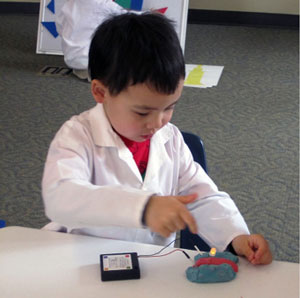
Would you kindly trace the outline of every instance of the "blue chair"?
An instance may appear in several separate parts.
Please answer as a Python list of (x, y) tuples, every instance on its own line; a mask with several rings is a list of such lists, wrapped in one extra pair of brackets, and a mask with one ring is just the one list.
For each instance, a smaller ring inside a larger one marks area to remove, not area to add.
[[(207, 167), (205, 151), (203, 142), (200, 137), (194, 134), (186, 132), (182, 132), (183, 137), (185, 142), (189, 148), (193, 156), (194, 160), (199, 163), (207, 173)], [(184, 228), (186, 229), (180, 231), (180, 247), (186, 249), (190, 249), (195, 250), (194, 244), (202, 251), (209, 251), (210, 247), (197, 235), (190, 232), (188, 228)]]
[(0, 228), (4, 228), (6, 225), (6, 224), (5, 220), (1, 220), (0, 218)]

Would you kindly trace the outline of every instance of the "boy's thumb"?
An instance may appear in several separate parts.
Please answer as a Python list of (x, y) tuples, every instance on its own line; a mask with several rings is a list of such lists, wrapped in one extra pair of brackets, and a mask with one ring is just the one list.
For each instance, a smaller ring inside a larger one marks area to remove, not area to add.
[(191, 195), (179, 196), (178, 195), (178, 199), (181, 203), (185, 204), (188, 204), (192, 202), (196, 199), (198, 195), (196, 194), (189, 194)]

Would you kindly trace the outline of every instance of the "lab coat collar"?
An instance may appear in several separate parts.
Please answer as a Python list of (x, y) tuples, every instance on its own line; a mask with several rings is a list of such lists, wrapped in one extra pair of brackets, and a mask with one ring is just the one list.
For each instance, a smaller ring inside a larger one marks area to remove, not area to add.
[(172, 124), (167, 124), (152, 136), (150, 143), (150, 152), (149, 159), (144, 182), (130, 151), (116, 132), (112, 128), (103, 108), (102, 104), (97, 104), (97, 106), (91, 110), (90, 119), (90, 124), (95, 145), (102, 147), (113, 147), (117, 148), (119, 158), (123, 160), (129, 166), (141, 184), (145, 187), (151, 189), (152, 181), (157, 177), (157, 173), (160, 171), (164, 164), (164, 160), (168, 158), (165, 145), (172, 135)]
[(95, 145), (103, 147), (118, 147), (118, 144), (120, 144), (120, 140), (119, 136), (115, 133), (107, 118), (104, 110), (103, 105), (98, 103), (91, 111), (90, 120), (91, 130), (93, 137), (93, 138)]
[[(113, 129), (108, 119), (104, 110), (103, 105), (98, 103), (91, 111), (90, 119), (91, 129), (93, 137), (94, 142), (97, 146), (108, 147), (116, 147), (121, 148), (124, 146), (123, 142), (116, 132)], [(167, 124), (152, 136), (151, 143), (159, 143), (164, 144), (171, 138), (172, 132), (171, 124)]]

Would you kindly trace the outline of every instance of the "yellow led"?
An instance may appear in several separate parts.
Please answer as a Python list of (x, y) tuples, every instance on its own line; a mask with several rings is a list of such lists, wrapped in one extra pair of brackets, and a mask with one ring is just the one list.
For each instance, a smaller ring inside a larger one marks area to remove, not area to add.
[(216, 254), (216, 248), (212, 247), (214, 248), (211, 248), (209, 255), (211, 256), (215, 256)]

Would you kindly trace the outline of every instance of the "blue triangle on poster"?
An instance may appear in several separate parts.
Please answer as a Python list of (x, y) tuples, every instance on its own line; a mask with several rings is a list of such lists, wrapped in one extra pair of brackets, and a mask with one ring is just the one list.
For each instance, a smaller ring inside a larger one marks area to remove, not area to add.
[(47, 6), (48, 9), (54, 14), (55, 14), (55, 0), (51, 0)]
[(133, 10), (141, 11), (142, 9), (143, 4), (143, 0), (131, 0), (131, 4), (130, 8)]
[(58, 35), (59, 35), (57, 31), (55, 22), (42, 22), (42, 24), (51, 34), (55, 39)]

